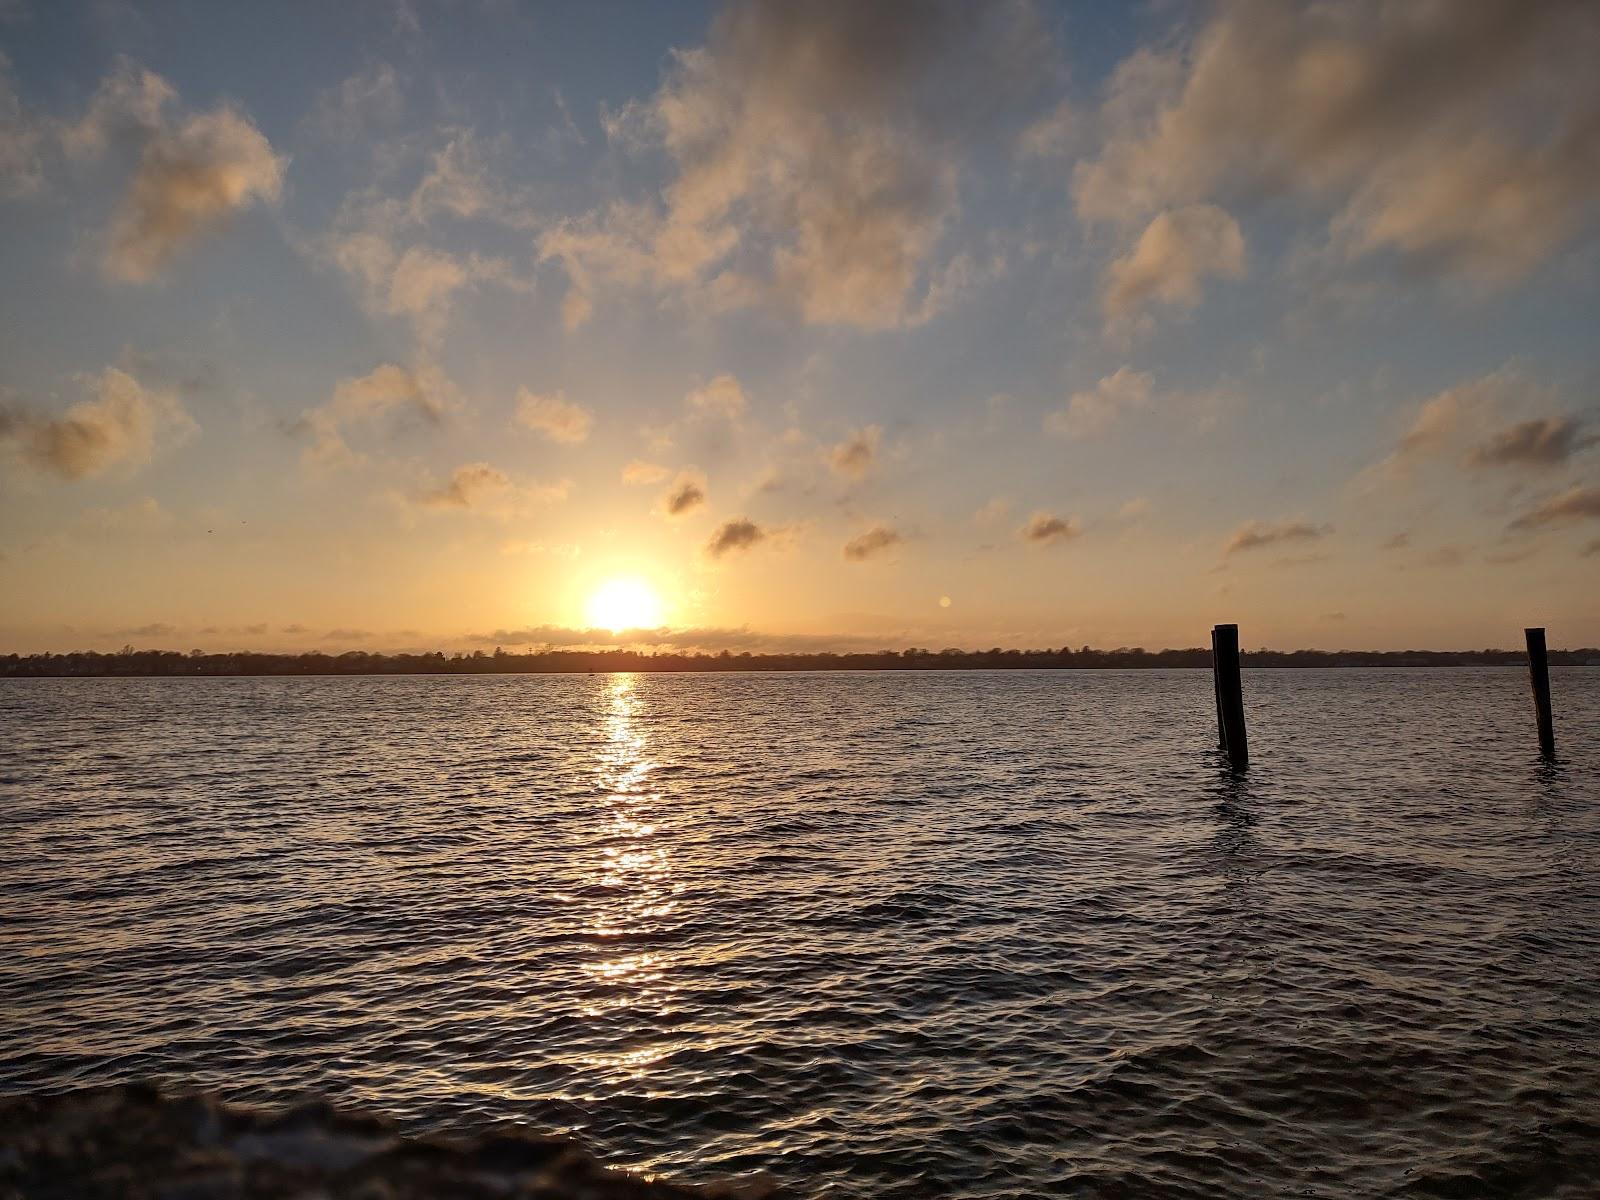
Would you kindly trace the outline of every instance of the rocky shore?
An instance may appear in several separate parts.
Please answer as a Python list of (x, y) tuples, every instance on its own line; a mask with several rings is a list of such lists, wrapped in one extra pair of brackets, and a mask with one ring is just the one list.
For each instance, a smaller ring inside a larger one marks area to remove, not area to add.
[(648, 1179), (607, 1168), (569, 1141), (544, 1137), (518, 1127), (498, 1127), (472, 1139), (404, 1135), (384, 1118), (319, 1102), (275, 1111), (225, 1103), (205, 1095), (164, 1093), (144, 1086), (121, 1086), (0, 1099), (0, 1200), (27, 1198), (129, 1198), (133, 1200), (250, 1200), (291, 1197), (361, 1200), (419, 1200), (423, 1197), (510, 1200), (778, 1200), (774, 1188), (761, 1182), (693, 1187)]

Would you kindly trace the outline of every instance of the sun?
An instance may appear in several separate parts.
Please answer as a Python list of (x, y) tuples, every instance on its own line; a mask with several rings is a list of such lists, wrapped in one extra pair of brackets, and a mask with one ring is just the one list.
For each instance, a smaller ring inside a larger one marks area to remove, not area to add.
[(659, 627), (662, 619), (663, 605), (657, 593), (646, 583), (636, 578), (624, 577), (608, 580), (592, 594), (587, 605), (586, 614), (591, 627), (604, 628), (614, 633), (629, 629), (646, 629)]

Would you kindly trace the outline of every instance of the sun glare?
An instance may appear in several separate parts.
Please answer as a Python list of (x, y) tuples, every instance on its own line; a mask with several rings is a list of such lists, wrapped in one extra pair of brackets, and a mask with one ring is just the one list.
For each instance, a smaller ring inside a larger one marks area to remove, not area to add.
[(607, 629), (614, 633), (627, 629), (657, 628), (662, 621), (663, 606), (659, 596), (647, 583), (635, 578), (617, 578), (606, 582), (593, 593), (587, 605), (587, 619), (592, 627)]

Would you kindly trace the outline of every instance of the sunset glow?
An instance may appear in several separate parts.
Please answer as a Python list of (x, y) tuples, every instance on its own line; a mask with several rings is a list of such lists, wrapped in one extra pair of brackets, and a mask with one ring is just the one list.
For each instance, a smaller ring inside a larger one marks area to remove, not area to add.
[(1502, 647), (1540, 620), (1560, 647), (1600, 642), (1600, 432), (1593, 316), (1600, 273), (1600, 173), (1593, 171), (1600, 8), (1495, 1), (1468, 22), (1451, 5), (723, 4), (635, 5), (612, 38), (578, 5), (321, 5), (286, 24), (266, 5), (0, 3), (0, 253), (8, 267), (0, 339), (0, 651), (421, 652), (591, 644), (590, 632), (670, 625), (650, 646), (751, 653), (927, 647), (1195, 647), (1219, 618), (1242, 622), (1258, 646), (1327, 648)]
[(604, 583), (589, 600), (586, 613), (590, 626), (615, 633), (627, 630), (654, 629), (662, 623), (663, 605), (659, 596), (648, 584), (637, 578), (617, 578)]

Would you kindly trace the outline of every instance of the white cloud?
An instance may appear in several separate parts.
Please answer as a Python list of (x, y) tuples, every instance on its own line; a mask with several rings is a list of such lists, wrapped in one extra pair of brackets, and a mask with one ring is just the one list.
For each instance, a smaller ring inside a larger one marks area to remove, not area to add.
[(1284, 193), (1329, 217), (1329, 235), (1348, 258), (1390, 251), (1417, 269), (1499, 283), (1516, 277), (1550, 256), (1592, 212), (1600, 193), (1600, 19), (1595, 5), (1486, 0), (1468, 4), (1293, 4), (1267, 0), (1223, 2), (1187, 46), (1133, 55), (1117, 70), (1099, 117), (1104, 141), (1098, 156), (1078, 164), (1073, 178), (1078, 210), (1083, 219), (1126, 229), (1159, 213), (1213, 201)]

